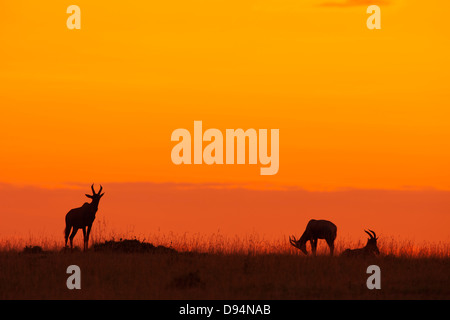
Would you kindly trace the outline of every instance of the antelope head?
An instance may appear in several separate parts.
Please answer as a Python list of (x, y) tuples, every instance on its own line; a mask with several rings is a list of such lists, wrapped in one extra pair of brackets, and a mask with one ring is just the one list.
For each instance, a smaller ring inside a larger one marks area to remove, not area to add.
[(376, 236), (375, 232), (369, 229), (368, 231), (366, 230), (364, 230), (369, 236), (370, 237), (367, 242), (365, 249), (377, 254), (380, 254), (380, 252), (377, 246), (377, 242), (378, 238)]
[(306, 249), (306, 242), (301, 243), (301, 241), (296, 239), (295, 236), (293, 236), (291, 237), (293, 238), (289, 237), (289, 242), (290, 240), (291, 245), (302, 251), (306, 256), (308, 253)]
[(100, 188), (98, 193), (95, 192), (94, 187), (94, 183), (93, 185), (92, 183), (91, 188), (93, 195), (85, 194), (88, 198), (92, 199), (92, 202), (96, 202), (98, 203), (100, 199), (104, 194), (105, 193), (101, 193), (102, 191), (102, 187), (100, 184)]

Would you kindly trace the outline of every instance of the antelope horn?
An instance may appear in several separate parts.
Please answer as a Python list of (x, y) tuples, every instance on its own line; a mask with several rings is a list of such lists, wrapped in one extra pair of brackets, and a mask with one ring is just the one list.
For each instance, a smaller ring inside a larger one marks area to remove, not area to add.
[(373, 236), (373, 235), (367, 231), (365, 230), (364, 230), (369, 236), (372, 240)]
[(91, 187), (91, 189), (93, 193), (94, 196), (96, 193), (94, 189), (94, 184), (92, 184)]
[(376, 235), (374, 231), (369, 229), (370, 232), (373, 233), (373, 238), (376, 238)]
[(297, 241), (295, 237), (293, 235), (291, 239), (291, 236), (289, 236), (289, 240), (291, 244), (292, 245), (296, 247), (297, 247), (297, 243), (296, 243)]
[(102, 185), (100, 185), (100, 189), (98, 193), (99, 195), (102, 191)]

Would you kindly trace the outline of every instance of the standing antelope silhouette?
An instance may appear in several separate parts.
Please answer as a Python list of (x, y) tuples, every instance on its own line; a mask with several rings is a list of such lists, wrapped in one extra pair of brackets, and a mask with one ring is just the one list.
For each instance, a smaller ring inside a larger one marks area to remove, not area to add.
[(306, 247), (307, 241), (310, 241), (312, 253), (315, 257), (316, 253), (317, 243), (318, 239), (325, 239), (330, 249), (330, 255), (333, 255), (334, 251), (334, 242), (336, 238), (337, 234), (337, 228), (335, 224), (329, 221), (325, 220), (315, 220), (313, 219), (308, 222), (306, 229), (298, 241), (294, 236), (288, 238), (291, 244), (291, 245), (301, 250), (304, 254), (308, 254)]
[[(64, 232), (65, 236), (65, 246), (67, 249), (67, 241), (70, 237), (70, 245), (72, 251), (73, 249), (73, 239), (79, 229), (83, 229), (84, 243), (84, 251), (86, 251), (88, 247), (89, 236), (94, 219), (95, 221), (95, 216), (98, 209), (99, 202), (103, 195), (102, 191), (102, 187), (100, 184), (100, 189), (97, 194), (94, 189), (94, 184), (92, 184), (91, 188), (93, 195), (85, 194), (88, 198), (92, 199), (91, 203), (84, 203), (81, 207), (72, 209), (67, 213), (65, 217), (66, 227)], [(72, 229), (72, 233), (70, 234), (71, 229)]]

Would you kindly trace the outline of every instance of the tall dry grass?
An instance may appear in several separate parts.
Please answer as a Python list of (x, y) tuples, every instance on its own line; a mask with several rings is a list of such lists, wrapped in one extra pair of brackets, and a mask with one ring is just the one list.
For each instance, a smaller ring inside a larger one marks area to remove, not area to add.
[[(96, 243), (102, 243), (109, 240), (134, 239), (176, 249), (180, 252), (193, 252), (215, 254), (286, 254), (303, 255), (300, 251), (289, 244), (288, 236), (282, 236), (275, 238), (268, 238), (256, 233), (244, 235), (232, 235), (224, 234), (219, 231), (210, 234), (202, 233), (184, 233), (180, 234), (171, 232), (167, 233), (160, 232), (146, 235), (137, 235), (131, 230), (121, 233), (107, 230), (105, 224), (99, 223), (93, 231), (90, 238), (90, 246)], [(419, 243), (412, 240), (402, 239), (397, 239), (393, 237), (384, 237), (377, 242), (382, 256), (411, 257), (419, 258), (424, 257), (450, 258), (450, 242), (423, 242)], [(60, 237), (31, 235), (0, 238), (0, 252), (21, 252), (25, 246), (38, 246), (47, 251), (60, 251), (64, 246), (64, 238), (62, 232)], [(348, 248), (359, 248), (365, 246), (366, 240), (362, 239), (357, 241), (346, 238), (338, 238), (335, 243), (335, 256), (339, 254)], [(317, 255), (329, 255), (329, 249), (324, 240), (319, 240)], [(83, 236), (80, 230), (74, 240), (74, 246), (83, 247)], [(306, 249), (311, 252), (309, 242)]]
[[(243, 235), (236, 235), (224, 234), (220, 230), (210, 233), (190, 233), (158, 232), (147, 234), (137, 234), (132, 226), (127, 227), (125, 231), (118, 231), (110, 228), (106, 219), (101, 217), (95, 221), (90, 237), (90, 246), (96, 243), (102, 243), (109, 240), (132, 239), (172, 248), (180, 252), (193, 252), (215, 254), (286, 254), (303, 255), (300, 251), (289, 244), (289, 235), (281, 235), (277, 237), (267, 237), (261, 234), (255, 233)], [(418, 242), (406, 239), (399, 239), (392, 236), (382, 236), (377, 243), (383, 256), (412, 257), (427, 257), (450, 258), (450, 242)], [(37, 234), (17, 235), (0, 238), (0, 252), (20, 252), (27, 246), (38, 246), (47, 251), (60, 251), (64, 246), (64, 235), (62, 229), (60, 234), (51, 234), (41, 235)], [(335, 256), (339, 254), (348, 248), (359, 248), (365, 246), (367, 240), (363, 237), (356, 241), (348, 236), (339, 235), (335, 243)], [(324, 240), (319, 240), (317, 255), (329, 255), (329, 249)], [(74, 239), (74, 246), (83, 247), (83, 235), (80, 229)], [(309, 242), (306, 249), (311, 252)]]

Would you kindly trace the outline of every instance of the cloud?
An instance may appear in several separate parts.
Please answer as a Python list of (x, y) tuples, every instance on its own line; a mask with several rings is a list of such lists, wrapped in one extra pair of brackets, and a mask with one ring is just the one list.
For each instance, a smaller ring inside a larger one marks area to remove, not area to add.
[(327, 7), (349, 7), (362, 6), (377, 5), (381, 6), (382, 5), (387, 5), (391, 4), (391, 1), (387, 0), (346, 0), (342, 1), (330, 1), (322, 3), (318, 6)]
[[(101, 200), (93, 232), (103, 237), (125, 234), (132, 230), (134, 235), (159, 235), (166, 238), (173, 234), (208, 234), (218, 233), (230, 236), (237, 235), (244, 237), (255, 232), (267, 239), (277, 239), (281, 236), (301, 233), (310, 218), (329, 219), (338, 225), (338, 236), (365, 240), (364, 228), (370, 228), (383, 235), (393, 235), (399, 238), (432, 241), (449, 241), (448, 226), (450, 222), (450, 191), (426, 190), (366, 190), (308, 191), (293, 187), (274, 189), (256, 189), (241, 185), (213, 183), (202, 184), (180, 183), (141, 183), (103, 183), (105, 197)], [(90, 190), (90, 184), (86, 184), (83, 189), (68, 188), (52, 189), (33, 187), (18, 187), (0, 183), (0, 242), (7, 236), (31, 236), (54, 240), (62, 246), (66, 212), (81, 205), (88, 200), (84, 194)], [(83, 237), (78, 235), (77, 244)]]

